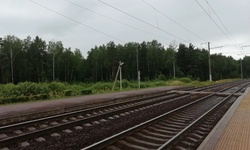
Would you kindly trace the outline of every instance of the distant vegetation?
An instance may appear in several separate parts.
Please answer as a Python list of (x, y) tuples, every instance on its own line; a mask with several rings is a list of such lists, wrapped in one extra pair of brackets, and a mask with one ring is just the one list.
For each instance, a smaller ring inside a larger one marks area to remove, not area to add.
[[(33, 39), (29, 36), (24, 39), (20, 39), (16, 36), (8, 35), (3, 38), (0, 50), (0, 104), (59, 98), (70, 96), (75, 96), (91, 94), (111, 92), (119, 61), (125, 62), (122, 67), (123, 87), (124, 90), (137, 89), (137, 68), (140, 72), (141, 76), (141, 88), (171, 85), (198, 85), (211, 84), (215, 82), (199, 82), (208, 80), (208, 50), (196, 48), (191, 44), (187, 46), (183, 44), (171, 43), (169, 47), (165, 47), (155, 39), (149, 42), (143, 41), (142, 43), (128, 42), (123, 45), (119, 44), (117, 45), (111, 41), (105, 45), (97, 46), (89, 50), (87, 58), (82, 57), (80, 49), (71, 50), (71, 48), (64, 48), (62, 41), (50, 41), (47, 43), (41, 38), (37, 36)], [(240, 69), (240, 61), (220, 54), (213, 54), (211, 57), (211, 64), (213, 80), (218, 80), (230, 78), (238, 78), (241, 76)], [(250, 63), (250, 57), (246, 56), (242, 59), (243, 72), (245, 78), (250, 76), (250, 67), (248, 67)], [(119, 85), (117, 85), (115, 91), (119, 90)], [(138, 61), (138, 69), (137, 66), (137, 59)]]
[[(208, 50), (197, 48), (191, 45), (193, 44), (187, 45), (172, 42), (168, 47), (165, 47), (156, 40), (141, 43), (133, 42), (128, 42), (123, 45), (112, 42), (102, 45), (90, 49), (86, 58), (82, 56), (80, 49), (72, 50), (69, 46), (69, 48), (64, 47), (62, 42), (58, 41), (51, 41), (47, 42), (37, 36), (33, 39), (29, 36), (23, 40), (15, 36), (8, 35), (3, 38), (3, 42), (4, 46), (0, 48), (0, 83), (13, 83), (15, 84), (26, 81), (38, 83), (43, 82), (50, 82), (54, 81), (71, 83), (82, 82), (86, 83), (105, 82), (110, 82), (114, 81), (119, 61), (125, 62), (122, 68), (123, 78), (132, 81), (137, 79), (137, 55), (138, 57), (138, 68), (141, 73), (141, 81), (148, 81), (160, 79), (172, 79), (174, 76), (174, 69), (175, 71), (175, 77), (180, 78), (187, 77), (193, 80), (205, 81), (208, 80)], [(240, 61), (230, 57), (224, 56), (221, 54), (211, 54), (211, 64), (213, 80), (219, 80), (227, 78), (240, 78)], [(242, 61), (244, 77), (246, 78), (250, 76), (250, 67), (246, 64), (250, 64), (250, 56), (245, 56)]]
[[(115, 92), (112, 89), (113, 82), (107, 82), (87, 83), (89, 84), (83, 83), (71, 84), (59, 82), (43, 83), (25, 82), (21, 82), (16, 85), (11, 83), (5, 84), (0, 85), (0, 104), (17, 103), (22, 102), (52, 99), (56, 99), (60, 98), (85, 95), (93, 94), (106, 93)], [(184, 86), (182, 85), (191, 86), (203, 86), (221, 82), (231, 81), (229, 80), (223, 80), (215, 82), (208, 82), (193, 81), (188, 78), (180, 78), (178, 79), (173, 79), (165, 81), (163, 80), (146, 81), (141, 83), (141, 88), (145, 88), (163, 86)], [(133, 90), (138, 89), (138, 85), (137, 81), (130, 82), (126, 80), (123, 80), (123, 90)], [(119, 92), (119, 83), (117, 83), (114, 90)]]

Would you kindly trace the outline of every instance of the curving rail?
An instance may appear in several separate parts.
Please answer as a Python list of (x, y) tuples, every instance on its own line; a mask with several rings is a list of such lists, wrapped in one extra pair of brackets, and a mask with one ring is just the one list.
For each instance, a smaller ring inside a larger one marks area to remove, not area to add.
[(250, 83), (245, 83), (231, 94), (225, 98), (219, 98), (214, 95), (216, 94), (211, 94), (205, 97), (171, 111), (135, 126), (124, 131), (120, 133), (114, 135), (103, 140), (95, 143), (82, 149), (82, 150), (103, 149), (115, 150), (124, 149), (136, 150), (141, 149), (141, 150), (146, 149), (195, 149), (199, 144), (206, 136), (210, 131), (216, 123), (223, 115), (228, 109), (231, 105), (237, 98), (233, 94), (237, 92), (246, 87)]
[[(185, 93), (181, 94), (175, 93), (166, 93), (166, 92), (151, 96), (129, 100), (130, 101), (121, 102), (93, 108), (66, 113), (38, 119), (27, 121), (20, 123), (8, 125), (0, 127), (0, 135), (6, 135), (0, 139), (0, 149), (12, 144), (24, 141), (53, 133), (74, 127), (86, 125), (90, 125), (105, 122), (114, 119), (121, 116), (128, 116), (132, 113), (136, 111), (145, 111), (149, 108), (157, 108), (158, 106), (165, 105), (167, 113), (173, 113), (178, 110), (183, 109), (194, 104), (205, 100), (206, 99), (211, 99), (211, 100), (207, 106), (213, 107), (209, 105), (213, 101), (210, 97), (214, 97), (215, 101), (219, 101), (223, 98), (216, 96), (216, 93), (219, 92), (225, 91), (236, 86), (241, 86), (243, 82), (246, 87), (245, 81), (240, 81), (242, 82), (237, 82), (214, 85), (199, 88), (189, 89), (190, 93)], [(192, 91), (209, 91), (213, 94), (208, 95), (208, 93), (196, 94), (192, 94)], [(199, 107), (197, 106), (190, 110), (194, 110)], [(181, 125), (183, 120), (177, 124)], [(15, 133), (12, 131), (17, 131), (20, 133)], [(185, 113), (188, 114), (188, 111)]]

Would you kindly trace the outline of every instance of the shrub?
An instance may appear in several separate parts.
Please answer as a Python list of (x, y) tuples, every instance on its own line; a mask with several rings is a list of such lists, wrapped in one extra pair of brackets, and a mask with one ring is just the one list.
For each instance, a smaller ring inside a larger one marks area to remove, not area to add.
[(12, 103), (13, 103), (17, 102), (17, 99), (13, 97), (7, 97), (9, 98), (4, 98), (2, 99), (3, 103), (3, 104)]
[(128, 80), (124, 79), (123, 81), (122, 79), (122, 84), (123, 88), (127, 88), (129, 86), (130, 82)]
[(30, 82), (21, 82), (23, 83), (18, 83), (17, 87), (20, 93), (20, 95), (28, 96), (32, 95), (36, 95), (40, 93), (41, 93), (42, 89), (41, 86), (36, 83)]
[(39, 95), (35, 95), (31, 97), (33, 98), (30, 100), (38, 100), (42, 99), (41, 96), (42, 95), (37, 94)]
[(175, 80), (168, 82), (168, 85), (171, 86), (179, 86), (183, 85), (183, 82), (179, 80)]
[(42, 100), (48, 99), (49, 97), (49, 95), (47, 94), (42, 94), (40, 95)]
[(41, 90), (40, 92), (41, 96), (43, 94), (47, 94), (48, 95), (50, 90), (48, 86), (48, 83), (39, 83), (41, 84), (37, 84), (39, 85)]
[(92, 90), (82, 90), (81, 93), (81, 95), (87, 95), (92, 94)]
[(4, 86), (3, 87), (2, 91), (2, 95), (4, 98), (11, 97), (16, 97), (20, 95), (21, 95), (19, 90), (16, 85), (12, 84), (13, 83), (9, 83)]
[(66, 88), (64, 84), (59, 82), (52, 82), (48, 84), (48, 87), (51, 91), (56, 92), (63, 92)]
[(151, 83), (149, 83), (150, 87), (164, 86), (166, 85), (166, 82), (164, 81), (155, 81)]
[(64, 92), (64, 96), (72, 96), (72, 90), (65, 90)]
[[(132, 88), (136, 87), (131, 81), (130, 83), (127, 79), (123, 79), (125, 80), (122, 80), (122, 84), (123, 88)], [(118, 86), (120, 86), (120, 84), (121, 83), (117, 82), (119, 85)], [(117, 84), (115, 85), (117, 86)], [(137, 84), (137, 83), (136, 82), (136, 84)]]
[(180, 78), (179, 81), (186, 83), (190, 83), (192, 80), (190, 78), (186, 77), (187, 78)]
[(95, 84), (91, 87), (92, 92), (93, 90), (102, 92), (105, 91), (111, 91), (112, 89), (112, 83), (109, 83), (99, 82)]
[(151, 86), (149, 84), (145, 82), (141, 82), (140, 84), (140, 88), (146, 88)]
[(30, 99), (26, 96), (23, 95), (19, 96), (17, 98), (18, 103), (19, 102), (25, 102), (29, 100)]
[(162, 81), (166, 80), (166, 76), (164, 74), (160, 74), (158, 77), (158, 80), (164, 80)]

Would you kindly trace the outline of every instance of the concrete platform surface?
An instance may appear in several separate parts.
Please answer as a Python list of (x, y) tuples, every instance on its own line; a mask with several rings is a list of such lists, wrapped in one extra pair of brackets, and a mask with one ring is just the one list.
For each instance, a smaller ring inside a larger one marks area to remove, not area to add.
[(214, 129), (204, 141), (198, 149), (203, 150), (250, 150), (250, 88), (248, 88), (244, 94), (240, 97), (238, 99)]

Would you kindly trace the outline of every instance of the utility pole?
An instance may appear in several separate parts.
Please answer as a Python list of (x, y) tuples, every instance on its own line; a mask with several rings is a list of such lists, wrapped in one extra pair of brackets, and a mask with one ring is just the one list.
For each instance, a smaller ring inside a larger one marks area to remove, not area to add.
[(210, 42), (208, 42), (208, 57), (209, 71), (209, 81), (212, 81), (211, 66), (210, 53)]
[(139, 90), (140, 88), (140, 77), (139, 64), (139, 60), (138, 55), (140, 46), (139, 44), (137, 51), (137, 58), (136, 56), (137, 60), (136, 58), (137, 62), (137, 71), (138, 85)]
[(13, 69), (13, 53), (12, 48), (10, 48), (10, 52), (11, 66), (11, 71), (12, 83), (14, 83), (14, 75), (13, 72), (14, 74)]
[[(2, 38), (0, 38), (0, 54), (2, 54), (2, 49), (4, 46), (4, 44)], [(2, 78), (2, 82), (4, 82), (3, 70), (1, 68)], [(2, 62), (0, 60), (1, 63), (0, 64), (2, 68)]]
[(120, 74), (120, 91), (122, 91), (122, 73), (121, 66), (125, 63), (120, 61), (119, 60), (119, 65), (117, 71), (114, 83), (113, 84), (112, 90), (113, 92), (114, 88), (119, 72)]
[(175, 53), (173, 53), (173, 75), (175, 79), (175, 73), (176, 75), (175, 70)]
[(53, 62), (52, 66), (53, 64), (52, 68), (53, 67), (52, 71), (53, 69), (53, 81), (55, 81), (55, 53), (53, 51), (53, 61), (52, 64)]
[(241, 60), (240, 64), (241, 62), (241, 79), (243, 79), (243, 72), (242, 63), (242, 59), (239, 60)]
[(120, 91), (122, 91), (122, 70), (121, 66), (123, 65), (123, 62), (119, 61), (120, 73)]

